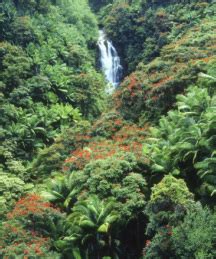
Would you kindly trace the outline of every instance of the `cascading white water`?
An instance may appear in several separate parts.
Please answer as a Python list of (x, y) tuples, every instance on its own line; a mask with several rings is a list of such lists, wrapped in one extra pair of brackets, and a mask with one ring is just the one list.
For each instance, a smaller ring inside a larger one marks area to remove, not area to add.
[(99, 30), (99, 35), (98, 44), (100, 52), (100, 57), (101, 67), (103, 71), (108, 82), (110, 83), (111, 87), (108, 91), (114, 90), (116, 86), (117, 87), (120, 82), (122, 71), (122, 67), (120, 63), (120, 59), (116, 50), (111, 41), (107, 39), (105, 34), (103, 30)]

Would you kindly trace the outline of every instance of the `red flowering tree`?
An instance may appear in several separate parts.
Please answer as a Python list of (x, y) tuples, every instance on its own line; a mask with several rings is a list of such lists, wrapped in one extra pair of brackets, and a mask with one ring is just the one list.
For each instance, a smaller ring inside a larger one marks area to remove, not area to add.
[(38, 235), (39, 234), (33, 231), (27, 231), (18, 221), (14, 220), (10, 220), (2, 225), (0, 229), (0, 256), (4, 256), (4, 258), (7, 258), (7, 256), (17, 255), (21, 255), (26, 259), (30, 256), (45, 256), (48, 252), (50, 248), (51, 244), (51, 239), (47, 237), (43, 237)]
[(133, 73), (125, 79), (121, 85), (119, 90), (116, 91), (113, 96), (116, 108), (122, 114), (125, 119), (130, 119), (134, 121), (136, 121), (139, 117), (144, 108), (144, 102), (146, 95), (145, 93), (146, 87), (144, 87), (138, 77), (135, 73)]
[(13, 220), (13, 219), (17, 220), (23, 224), (28, 230), (35, 231), (43, 235), (55, 234), (53, 230), (53, 224), (57, 223), (59, 219), (61, 219), (63, 216), (59, 209), (55, 208), (48, 202), (44, 201), (42, 197), (36, 194), (30, 194), (26, 196), (17, 201), (14, 208), (7, 216), (8, 220)]
[(52, 243), (52, 240), (58, 238), (59, 232), (58, 234), (57, 228), (58, 222), (63, 219), (63, 215), (58, 209), (53, 207), (50, 203), (43, 201), (42, 197), (38, 195), (34, 194), (30, 194), (17, 201), (14, 208), (11, 212), (7, 214), (7, 221), (0, 225), (0, 255), (7, 256), (14, 255), (22, 255), (27, 258), (30, 256), (42, 256), (47, 255)]
[(115, 134), (113, 134), (111, 138), (106, 139), (102, 138), (99, 139), (93, 138), (90, 139), (88, 144), (84, 148), (80, 147), (70, 153), (72, 155), (65, 160), (65, 169), (77, 169), (79, 170), (84, 168), (89, 162), (114, 156), (116, 154), (123, 152), (130, 152), (134, 154), (138, 160), (144, 159), (142, 149), (142, 144), (148, 130), (148, 125), (142, 128), (135, 125), (122, 125), (122, 120), (116, 119), (113, 123), (117, 125), (116, 127), (120, 124), (120, 128), (116, 130)]

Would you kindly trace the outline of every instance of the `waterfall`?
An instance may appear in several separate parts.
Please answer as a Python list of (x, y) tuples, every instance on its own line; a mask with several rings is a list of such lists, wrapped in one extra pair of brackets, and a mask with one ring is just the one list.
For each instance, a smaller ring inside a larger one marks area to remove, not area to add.
[(120, 82), (121, 77), (122, 73), (122, 67), (120, 63), (120, 59), (116, 50), (111, 41), (107, 39), (105, 34), (103, 30), (99, 30), (99, 35), (98, 44), (100, 52), (100, 61), (102, 70), (109, 84), (109, 87), (108, 92), (112, 91), (113, 90), (117, 87)]

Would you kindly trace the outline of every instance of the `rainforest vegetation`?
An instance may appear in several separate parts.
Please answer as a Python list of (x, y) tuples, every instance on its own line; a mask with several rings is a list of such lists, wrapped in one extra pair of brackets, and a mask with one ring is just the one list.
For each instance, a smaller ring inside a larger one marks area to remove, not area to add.
[[(216, 259), (216, 60), (216, 2), (212, 0), (34, 0), (1, 0), (0, 5), (0, 140), (0, 258), (5, 259), (161, 259)], [(98, 46), (99, 28), (103, 28), (117, 49), (123, 68), (122, 82), (111, 95), (106, 92), (107, 83), (100, 67)]]

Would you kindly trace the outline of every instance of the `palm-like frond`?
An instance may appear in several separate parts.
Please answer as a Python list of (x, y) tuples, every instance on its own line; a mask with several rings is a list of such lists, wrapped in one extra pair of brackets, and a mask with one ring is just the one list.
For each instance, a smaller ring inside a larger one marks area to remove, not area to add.
[(216, 184), (214, 180), (216, 167), (215, 164), (215, 153), (212, 155), (216, 148), (216, 99), (214, 96), (210, 96), (206, 88), (191, 87), (188, 91), (187, 95), (179, 95), (177, 98), (177, 102), (178, 110), (169, 112), (167, 116), (162, 118), (159, 123), (159, 127), (152, 130), (152, 136), (148, 141), (148, 145), (144, 149), (144, 153), (149, 159), (153, 172), (169, 173), (176, 172), (181, 172), (183, 164), (191, 165), (191, 170), (196, 170), (202, 182), (211, 185), (211, 190), (214, 185), (216, 189)]
[(74, 180), (73, 176), (70, 175), (69, 177), (62, 177), (54, 179), (52, 181), (48, 190), (42, 192), (42, 196), (46, 199), (52, 202), (54, 202), (67, 209), (70, 209), (70, 205), (75, 198), (77, 193), (77, 188), (75, 187)]
[(78, 241), (81, 246), (85, 246), (90, 252), (92, 246), (93, 248), (101, 243), (101, 242), (105, 245), (109, 245), (104, 237), (107, 235), (110, 235), (110, 229), (114, 223), (118, 221), (119, 217), (115, 209), (115, 204), (113, 200), (109, 200), (105, 201), (100, 199), (94, 195), (83, 201), (78, 201), (73, 208), (72, 213), (68, 216), (67, 220), (68, 224), (68, 234), (70, 234), (70, 241)]

